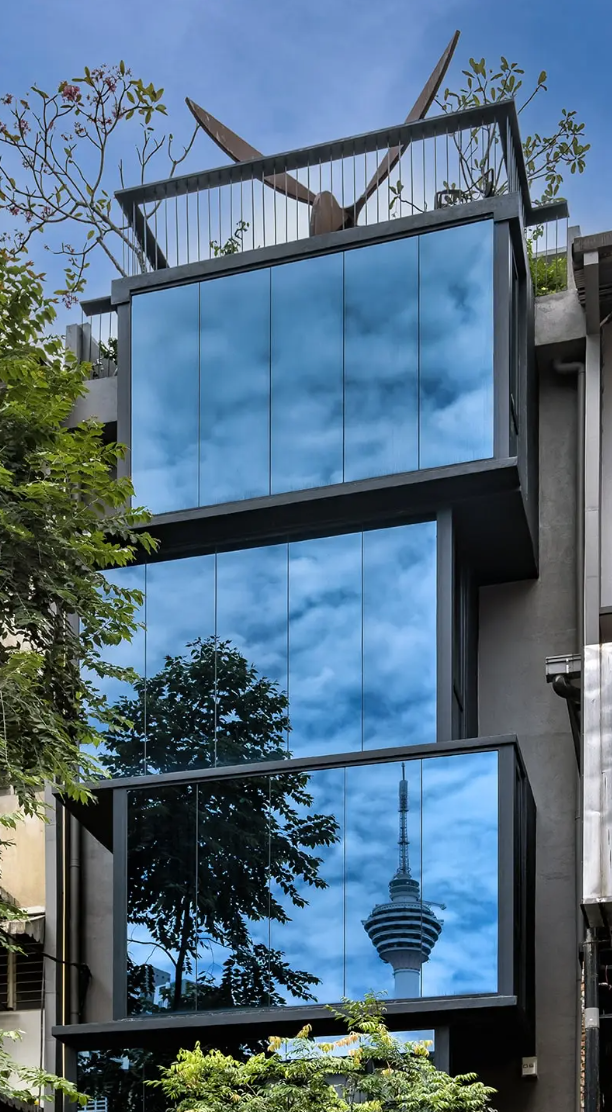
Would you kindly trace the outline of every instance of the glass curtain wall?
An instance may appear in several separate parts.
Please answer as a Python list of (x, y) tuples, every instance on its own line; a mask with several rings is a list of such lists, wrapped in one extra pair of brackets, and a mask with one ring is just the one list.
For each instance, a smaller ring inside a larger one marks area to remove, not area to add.
[(334, 1002), (376, 991), (397, 999), (497, 992), (498, 927), (498, 753), (480, 752), (298, 773), (250, 776), (154, 789), (136, 789), (128, 792), (128, 1009), (130, 1014)]
[(107, 680), (109, 700), (118, 703), (130, 725), (108, 737), (102, 759), (113, 776), (127, 776), (432, 742), (436, 741), (436, 523), (427, 522), (169, 561), (112, 572), (115, 581), (138, 587), (144, 592), (143, 625), (132, 642), (107, 655), (113, 663), (130, 664), (140, 677), (134, 687)]
[(159, 513), (310, 488), (490, 457), (493, 453), (493, 221), (485, 221), (133, 296), (132, 303), (132, 471), (137, 501)]

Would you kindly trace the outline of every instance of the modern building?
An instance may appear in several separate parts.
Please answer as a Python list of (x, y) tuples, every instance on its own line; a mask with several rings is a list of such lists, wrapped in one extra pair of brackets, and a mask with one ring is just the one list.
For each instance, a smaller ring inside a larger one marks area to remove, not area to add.
[[(473, 1070), (499, 1089), (498, 1110), (593, 1110), (600, 1048), (602, 1093), (610, 1086), (610, 1039), (605, 1027), (609, 924), (609, 615), (612, 611), (609, 398), (612, 235), (580, 238), (562, 201), (536, 209), (530, 201), (514, 104), (502, 103), (122, 191), (119, 197), (134, 236), (130, 276), (114, 282), (110, 296), (83, 306), (90, 322), (71, 341), (94, 346), (97, 376), (78, 415), (97, 412), (124, 444), (138, 503), (150, 506), (159, 550), (116, 578), (143, 591), (142, 631), (115, 658), (134, 667), (140, 680), (107, 688), (132, 724), (108, 742), (103, 757), (111, 777), (94, 786), (96, 805), (59, 804), (47, 833), (46, 1036), (48, 1067), (78, 1078), (98, 1107), (155, 1109), (158, 1094), (144, 1084), (182, 1045), (251, 1046), (268, 1033), (292, 1034), (307, 1021), (317, 1036), (330, 1032), (329, 1003), (385, 991), (389, 1025), (399, 1031), (435, 1030), (435, 1060), (453, 1072)], [(381, 906), (397, 859), (397, 788), (410, 783), (410, 872), (404, 834), (389, 903)], [(340, 230), (311, 235), (310, 209), (318, 208), (349, 213)], [(398, 909), (401, 947), (393, 958), (380, 934), (385, 916)], [(388, 178), (382, 173), (388, 148), (399, 156)], [(490, 173), (481, 174), (481, 151), (489, 151)], [(357, 213), (366, 182), (375, 184)]]

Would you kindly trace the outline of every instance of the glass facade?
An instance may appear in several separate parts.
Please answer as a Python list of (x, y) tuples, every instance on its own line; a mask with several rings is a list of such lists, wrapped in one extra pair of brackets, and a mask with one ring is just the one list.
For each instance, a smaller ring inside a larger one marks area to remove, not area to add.
[(139, 789), (128, 792), (128, 1014), (335, 1002), (374, 991), (399, 999), (497, 992), (498, 886), (498, 753), (480, 752), (353, 767), (244, 777), (152, 789)]
[(137, 501), (160, 513), (491, 457), (493, 453), (493, 222), (485, 221), (138, 295), (132, 298), (132, 471)]
[(110, 680), (105, 689), (132, 725), (109, 737), (102, 759), (115, 777), (433, 742), (436, 738), (436, 523), (428, 522), (168, 561), (114, 572), (113, 577), (144, 592), (143, 625), (131, 645), (120, 645), (111, 662), (131, 665), (140, 677), (133, 689)]
[[(118, 1050), (94, 1050), (77, 1053), (77, 1084), (79, 1091), (89, 1095), (90, 1101), (84, 1112), (168, 1112), (168, 1099), (160, 1089), (149, 1084), (160, 1078), (160, 1068), (170, 1066), (175, 1058), (175, 1051), (158, 1047), (154, 1050), (130, 1047)], [(429, 1044), (429, 1053), (435, 1064), (435, 1031), (415, 1031), (393, 1032), (393, 1037), (403, 1043), (425, 1042)], [(332, 1043), (338, 1040), (338, 1031), (332, 1031), (325, 1036), (312, 1039), (314, 1043)], [(191, 1044), (187, 1032), (182, 1032), (181, 1047), (191, 1048)], [(334, 1057), (343, 1058), (347, 1053), (347, 1047), (339, 1047)], [(284, 1044), (280, 1049), (281, 1056), (288, 1057), (289, 1044)]]

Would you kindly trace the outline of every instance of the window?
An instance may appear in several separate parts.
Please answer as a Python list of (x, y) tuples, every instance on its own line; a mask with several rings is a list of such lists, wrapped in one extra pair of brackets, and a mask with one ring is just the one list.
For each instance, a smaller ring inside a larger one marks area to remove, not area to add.
[(493, 451), (493, 222), (485, 221), (133, 296), (132, 305), (132, 469), (137, 501), (160, 513), (492, 457)]
[(128, 791), (128, 1010), (130, 1014), (339, 1002), (345, 995), (356, 999), (373, 990), (401, 1000), (498, 992), (498, 753), (473, 753), (267, 775), (258, 774)]
[(110, 680), (105, 691), (133, 724), (109, 739), (104, 759), (113, 776), (125, 776), (434, 742), (436, 738), (437, 646), (436, 633), (436, 523), (428, 522), (155, 563), (112, 573), (119, 583), (142, 588), (146, 598), (141, 618), (146, 627), (112, 656), (113, 662), (132, 665), (141, 678), (134, 689)]
[(0, 1011), (20, 1011), (42, 1008), (43, 994), (43, 947), (38, 943), (21, 937), (17, 940), (21, 952), (0, 950)]

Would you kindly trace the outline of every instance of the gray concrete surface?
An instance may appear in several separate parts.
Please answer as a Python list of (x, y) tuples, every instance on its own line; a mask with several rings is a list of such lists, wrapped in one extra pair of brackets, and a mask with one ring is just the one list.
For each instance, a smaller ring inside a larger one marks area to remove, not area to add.
[(576, 1056), (578, 1044), (578, 940), (576, 836), (578, 776), (566, 705), (545, 682), (545, 657), (576, 651), (575, 537), (576, 471), (576, 380), (558, 376), (550, 368), (541, 373), (540, 402), (540, 575), (538, 580), (483, 588), (480, 601), (479, 690), (480, 735), (516, 732), (521, 742), (537, 809), (536, 888), (536, 1004), (538, 1081), (522, 1081), (518, 1064), (489, 1080), (502, 1089), (494, 1105), (501, 1112), (574, 1112), (576, 1105)]

